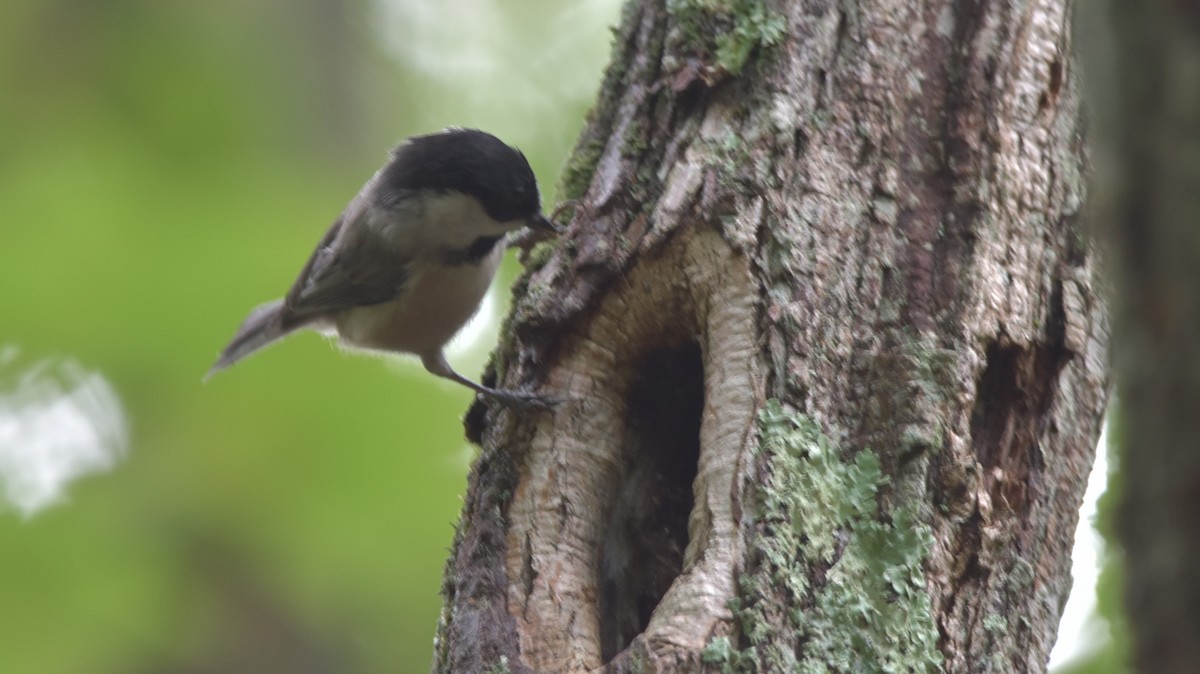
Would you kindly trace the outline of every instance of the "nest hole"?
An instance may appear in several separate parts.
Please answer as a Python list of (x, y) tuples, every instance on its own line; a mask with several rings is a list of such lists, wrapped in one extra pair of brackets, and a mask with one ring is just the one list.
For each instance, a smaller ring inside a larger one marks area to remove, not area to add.
[(684, 553), (688, 543), (688, 522), (693, 503), (693, 488), (700, 452), (700, 430), (704, 399), (704, 370), (700, 345), (693, 342), (654, 350), (633, 363), (637, 374), (627, 394), (626, 421), (622, 441), (622, 467), (615, 482), (598, 559), (599, 609), (602, 658), (606, 663), (623, 650), (647, 627), (652, 613), (682, 569)]

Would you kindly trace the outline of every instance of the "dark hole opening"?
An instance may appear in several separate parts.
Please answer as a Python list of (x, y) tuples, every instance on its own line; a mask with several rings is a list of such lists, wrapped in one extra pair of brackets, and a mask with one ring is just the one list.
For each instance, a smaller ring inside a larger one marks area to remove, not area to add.
[(606, 522), (607, 527), (598, 557), (599, 603), (602, 658), (607, 663), (645, 629), (653, 611), (682, 569), (683, 554), (688, 542), (687, 522), (693, 503), (692, 484), (696, 475), (700, 444), (700, 426), (704, 400), (704, 374), (700, 347), (693, 342), (684, 345), (655, 350), (635, 365), (638, 377), (631, 386), (627, 400), (627, 422), (623, 432), (623, 470), (613, 491)]
[(1031, 502), (1030, 489), (1036, 486), (1033, 479), (1044, 467), (1038, 447), (1055, 393), (1059, 374), (1071, 355), (1064, 345), (1065, 322), (1061, 306), (1061, 289), (1057, 287), (1053, 291), (1052, 310), (1048, 320), (1047, 331), (1050, 339), (1029, 349), (1014, 345), (989, 344), (986, 354), (986, 366), (978, 385), (970, 424), (972, 442), (983, 469), (986, 483), (995, 503), (1003, 503), (1018, 513), (1023, 513)]
[(977, 388), (977, 397), (971, 420), (971, 433), (979, 460), (986, 470), (998, 465), (1001, 459), (1000, 454), (1005, 434), (1008, 430), (1014, 406), (1018, 404), (1021, 393), (1018, 389), (1019, 362), (1022, 351), (1014, 346), (1003, 346), (993, 343), (988, 346), (986, 366)]

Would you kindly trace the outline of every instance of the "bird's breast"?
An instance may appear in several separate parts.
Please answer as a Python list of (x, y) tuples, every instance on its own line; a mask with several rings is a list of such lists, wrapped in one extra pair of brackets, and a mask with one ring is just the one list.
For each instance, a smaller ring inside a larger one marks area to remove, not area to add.
[(389, 302), (346, 310), (335, 317), (338, 334), (343, 342), (352, 347), (409, 353), (421, 355), (437, 352), (458, 332), (475, 313), (488, 289), (503, 253), (503, 245), (496, 248), (476, 264), (445, 265), (436, 263), (416, 270), (402, 293)]

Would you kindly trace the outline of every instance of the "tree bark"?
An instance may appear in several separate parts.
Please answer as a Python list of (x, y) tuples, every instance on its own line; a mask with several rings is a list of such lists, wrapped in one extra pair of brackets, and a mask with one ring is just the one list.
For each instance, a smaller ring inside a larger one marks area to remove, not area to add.
[(1138, 672), (1196, 672), (1200, 658), (1200, 503), (1200, 451), (1196, 451), (1200, 430), (1200, 231), (1200, 7), (1196, 3), (1149, 1), (1135, 3), (1105, 2), (1089, 9), (1089, 82), (1097, 113), (1099, 199), (1094, 206), (1108, 243), (1112, 286), (1117, 289), (1114, 306), (1120, 421), (1113, 429), (1120, 456), (1123, 491), (1116, 524), (1127, 562), (1125, 597)]
[(467, 416), (467, 436), (481, 445), (446, 575), (435, 672), (528, 672), (1043, 671), (1067, 593), (1072, 536), (1106, 401), (1108, 325), (1082, 223), (1084, 156), (1076, 70), (1069, 53), (1068, 7), (1060, 0), (906, 3), (637, 0), (626, 7), (598, 101), (563, 177), (565, 196), (578, 198), (567, 236), (532, 251), (487, 380), (565, 399), (548, 413), (475, 405)]

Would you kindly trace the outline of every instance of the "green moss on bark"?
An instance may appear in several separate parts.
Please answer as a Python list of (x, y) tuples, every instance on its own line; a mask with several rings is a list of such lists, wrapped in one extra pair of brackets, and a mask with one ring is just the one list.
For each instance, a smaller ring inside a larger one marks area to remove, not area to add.
[(677, 20), (683, 47), (706, 60), (711, 61), (730, 74), (738, 75), (755, 49), (769, 47), (781, 42), (786, 34), (786, 22), (783, 16), (770, 11), (763, 0), (668, 0), (668, 9)]
[(586, 192), (592, 180), (598, 162), (604, 149), (603, 142), (595, 138), (588, 138), (581, 141), (567, 161), (562, 171), (557, 192), (563, 201), (581, 198)]

